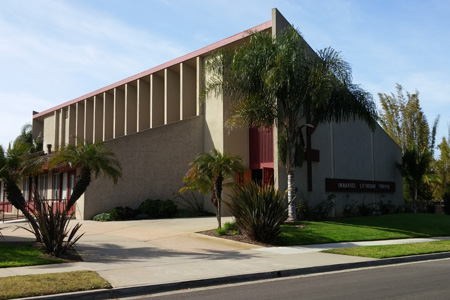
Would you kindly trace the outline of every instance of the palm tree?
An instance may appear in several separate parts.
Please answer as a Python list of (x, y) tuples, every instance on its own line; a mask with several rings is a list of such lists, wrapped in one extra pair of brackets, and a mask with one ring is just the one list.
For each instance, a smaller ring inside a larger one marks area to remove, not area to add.
[(239, 157), (226, 152), (223, 154), (216, 149), (212, 149), (211, 154), (206, 153), (202, 153), (197, 156), (191, 164), (192, 166), (183, 179), (183, 180), (187, 185), (179, 191), (182, 193), (188, 190), (194, 190), (199, 191), (205, 194), (212, 193), (211, 201), (216, 208), (216, 212), (218, 223), (218, 228), (221, 228), (221, 211), (222, 193), (224, 181), (229, 178), (233, 178), (237, 172), (244, 169), (242, 159)]
[(433, 159), (432, 152), (428, 151), (427, 148), (423, 148), (423, 150), (419, 150), (415, 145), (410, 148), (406, 149), (402, 157), (402, 165), (399, 166), (404, 177), (410, 189), (411, 195), (413, 199), (413, 209), (415, 214), (417, 211), (417, 207), (418, 193), (420, 186), (423, 182), (424, 178), (427, 174), (431, 163)]
[(65, 167), (80, 168), (80, 172), (76, 180), (74, 188), (65, 208), (65, 212), (66, 214), (86, 190), (90, 184), (93, 176), (96, 178), (102, 173), (105, 177), (111, 178), (114, 182), (116, 184), (122, 173), (121, 165), (112, 151), (102, 142), (90, 143), (87, 141), (81, 142), (80, 140), (77, 145), (69, 145), (58, 150), (55, 155), (50, 159), (50, 165), (54, 167)]
[(26, 125), (22, 126), (20, 135), (17, 137), (15, 141), (20, 141), (20, 142), (28, 144), (30, 147), (29, 152), (32, 153), (38, 152), (43, 150), (43, 141), (41, 133), (35, 138), (33, 138), (32, 125), (30, 124), (24, 124)]
[(316, 54), (312, 51), (295, 28), (289, 27), (275, 38), (269, 33), (259, 32), (252, 35), (247, 43), (237, 49), (227, 49), (216, 53), (206, 64), (206, 69), (211, 75), (206, 84), (204, 95), (221, 92), (232, 99), (227, 124), (231, 126), (270, 127), (276, 124), (279, 129), (278, 150), (281, 162), (285, 165), (288, 176), (288, 220), (296, 220), (294, 200), (294, 168), (303, 166), (304, 152), (310, 140), (305, 141), (303, 131), (309, 127), (315, 127), (321, 123), (334, 121), (339, 122), (359, 118), (367, 122), (371, 128), (375, 128), (377, 114), (375, 105), (370, 94), (351, 82), (351, 69), (348, 63), (344, 61), (336, 51), (331, 48), (322, 49)]
[[(5, 189), (8, 201), (17, 209), (21, 211), (28, 221), (35, 232), (39, 231), (38, 226), (32, 214), (26, 209), (26, 201), (18, 185), (21, 179), (38, 171), (43, 161), (39, 158), (29, 156), (30, 150), (30, 145), (21, 141), (16, 139), (14, 143), (7, 148), (6, 152), (0, 144), (0, 179), (5, 183)], [(40, 238), (36, 235), (38, 243)]]

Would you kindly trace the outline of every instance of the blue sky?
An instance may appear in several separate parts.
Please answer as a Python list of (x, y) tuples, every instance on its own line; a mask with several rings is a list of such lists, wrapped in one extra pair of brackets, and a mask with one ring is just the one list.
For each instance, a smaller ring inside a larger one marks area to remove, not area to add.
[(438, 113), (441, 117), (437, 136), (438, 142), (447, 134), (450, 121), (450, 59), (447, 53), (450, 48), (450, 2), (446, 0), (437, 1), (393, 0), (286, 0), (282, 1), (156, 0), (74, 0), (70, 1), (22, 0), (2, 0), (0, 8), (0, 144), (5, 146), (19, 134), (22, 125), (31, 121), (33, 110), (42, 111), (90, 92), (270, 20), (272, 7), (277, 7), (286, 18), (299, 29), (313, 49), (321, 49), (330, 46), (339, 51), (352, 66), (354, 82), (360, 84), (378, 100), (377, 94), (395, 92), (396, 83), (402, 84), (405, 90), (411, 92), (419, 91), (421, 104), (431, 125)]

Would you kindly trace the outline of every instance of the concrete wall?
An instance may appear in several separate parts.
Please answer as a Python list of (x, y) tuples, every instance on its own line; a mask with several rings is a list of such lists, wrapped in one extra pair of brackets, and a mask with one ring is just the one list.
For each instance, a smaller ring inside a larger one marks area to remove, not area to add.
[(188, 164), (194, 159), (197, 154), (203, 151), (203, 116), (198, 116), (189, 119), (172, 123), (167, 125), (133, 134), (105, 142), (112, 149), (123, 166), (123, 177), (116, 186), (111, 180), (100, 178), (92, 182), (85, 194), (85, 200), (79, 200), (76, 210), (78, 218), (89, 219), (95, 214), (108, 211), (116, 206), (129, 206), (136, 209), (145, 199), (174, 199), (174, 194), (183, 186), (182, 179), (189, 168)]
[[(332, 194), (336, 195), (334, 215), (338, 216), (342, 214), (344, 206), (353, 202), (369, 204), (377, 203), (381, 200), (385, 203), (389, 201), (396, 205), (403, 204), (403, 188), (401, 175), (395, 164), (401, 162), (401, 150), (389, 136), (377, 125), (376, 129), (372, 132), (368, 126), (361, 120), (339, 123), (320, 124), (312, 135), (312, 148), (320, 150), (320, 162), (312, 162), (313, 182), (313, 190), (308, 192), (307, 183), (306, 161), (302, 168), (296, 170), (296, 181), (298, 189), (298, 198), (307, 200), (309, 204), (313, 206), (326, 199), (328, 195)], [(363, 193), (325, 192), (325, 178), (354, 179), (376, 181), (390, 181), (396, 183), (396, 193)]]

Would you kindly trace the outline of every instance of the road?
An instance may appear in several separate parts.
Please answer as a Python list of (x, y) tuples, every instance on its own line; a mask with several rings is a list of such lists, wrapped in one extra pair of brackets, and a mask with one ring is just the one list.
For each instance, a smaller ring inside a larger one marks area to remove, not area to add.
[(257, 300), (268, 299), (344, 299), (349, 300), (358, 299), (450, 299), (450, 259), (444, 259), (425, 262), (405, 264), (317, 275), (301, 276), (293, 278), (286, 278), (249, 283), (215, 287), (170, 293), (145, 297), (139, 297), (139, 299), (162, 299), (166, 300), (177, 299), (210, 299), (219, 300), (242, 299), (253, 299)]

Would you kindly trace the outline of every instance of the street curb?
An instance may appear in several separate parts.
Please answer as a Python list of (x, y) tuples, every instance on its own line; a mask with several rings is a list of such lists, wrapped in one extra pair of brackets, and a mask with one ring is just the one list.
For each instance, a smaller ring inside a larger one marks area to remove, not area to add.
[(240, 283), (267, 279), (271, 279), (295, 276), (316, 274), (335, 271), (339, 271), (370, 267), (382, 266), (413, 262), (417, 262), (450, 258), (450, 252), (444, 252), (442, 253), (419, 255), (395, 258), (380, 259), (376, 260), (351, 263), (347, 263), (330, 265), (313, 267), (300, 268), (240, 275), (234, 275), (221, 277), (171, 283), (137, 286), (119, 288), (96, 290), (69, 293), (25, 298), (28, 299), (50, 299), (54, 300), (73, 299), (108, 299), (138, 296), (179, 290), (206, 287), (227, 284)]

